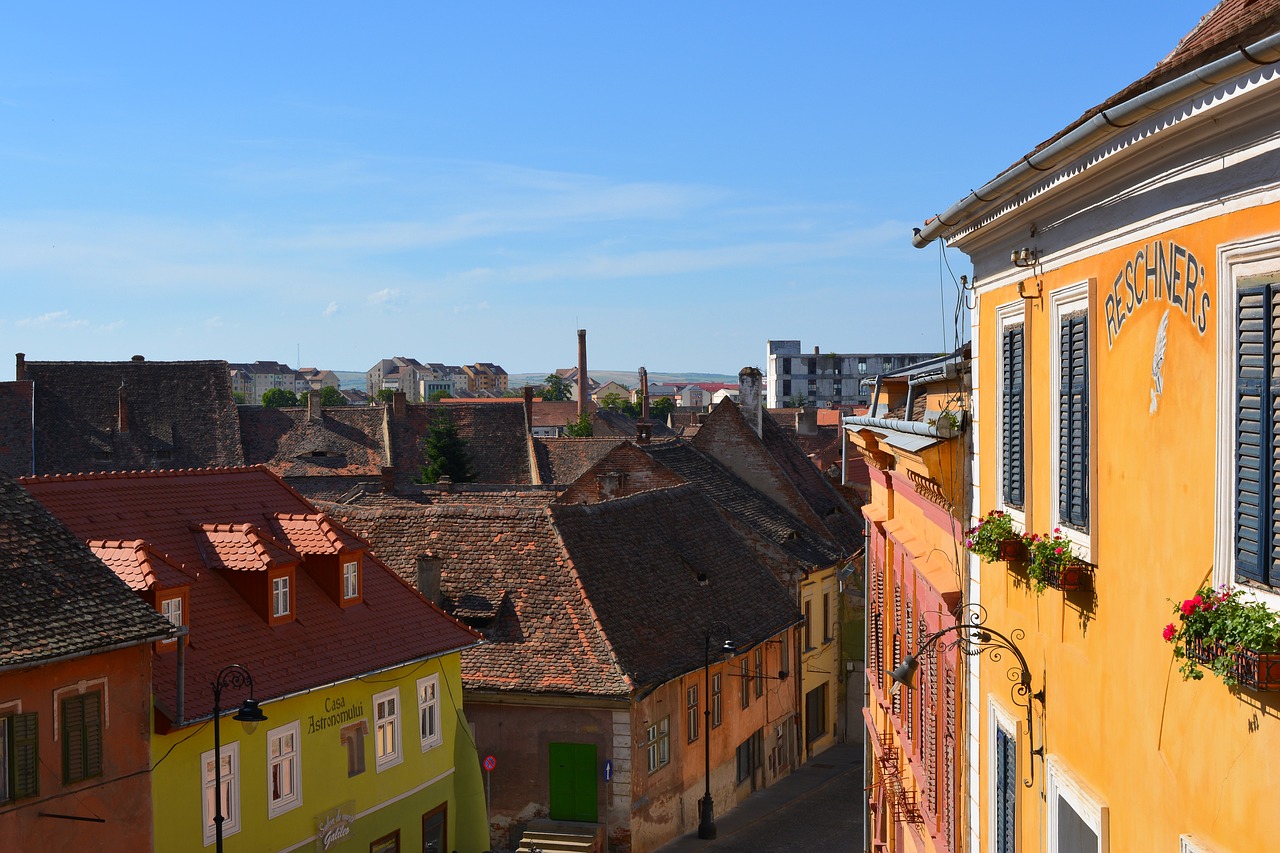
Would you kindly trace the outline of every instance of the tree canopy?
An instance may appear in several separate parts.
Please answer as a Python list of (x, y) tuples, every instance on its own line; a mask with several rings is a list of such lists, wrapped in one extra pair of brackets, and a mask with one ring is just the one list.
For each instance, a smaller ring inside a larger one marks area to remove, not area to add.
[(294, 407), (300, 405), (297, 396), (294, 391), (279, 388), (272, 388), (263, 393), (261, 398), (261, 402), (264, 407)]
[(375, 400), (380, 403), (389, 405), (392, 401), (395, 392), (392, 389), (384, 388), (378, 390), (374, 396)]
[(577, 418), (566, 421), (565, 435), (569, 437), (593, 437), (593, 430), (589, 415), (584, 413)]
[(665, 420), (676, 409), (674, 399), (670, 397), (658, 397), (650, 401), (650, 413), (652, 418)]
[(452, 396), (447, 389), (439, 389), (432, 392), (429, 397), (429, 402), (438, 402), (443, 399), (452, 398)]
[[(347, 400), (336, 387), (330, 386), (323, 386), (319, 393), (321, 406), (340, 406), (349, 404)], [(308, 391), (302, 394), (300, 400), (300, 405), (307, 405), (309, 400), (310, 395), (315, 392)]]
[(427, 483), (437, 483), (442, 476), (447, 476), (455, 483), (471, 482), (474, 478), (471, 468), (471, 458), (467, 448), (467, 442), (459, 434), (457, 428), (444, 411), (438, 411), (423, 441), (423, 454), (425, 462), (418, 482)]
[(541, 396), (544, 401), (567, 401), (572, 399), (572, 385), (567, 379), (553, 372), (545, 377)]

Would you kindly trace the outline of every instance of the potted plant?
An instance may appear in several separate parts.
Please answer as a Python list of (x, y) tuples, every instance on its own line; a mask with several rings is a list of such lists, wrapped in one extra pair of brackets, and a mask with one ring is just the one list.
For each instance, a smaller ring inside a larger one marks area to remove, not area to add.
[(1028, 538), (1029, 557), (1028, 574), (1033, 581), (1037, 595), (1047, 587), (1068, 591), (1085, 589), (1090, 582), (1089, 567), (1073, 553), (1070, 541), (1062, 534), (1061, 528), (1055, 528), (1052, 535), (1031, 534)]
[(1177, 620), (1164, 627), (1163, 638), (1175, 646), (1174, 656), (1181, 660), (1180, 671), (1184, 680), (1197, 680), (1203, 677), (1202, 666), (1208, 668), (1231, 686), (1242, 685), (1258, 690), (1280, 690), (1280, 616), (1261, 602), (1249, 599), (1242, 588), (1216, 590), (1206, 583), (1193, 597), (1173, 605)]
[(966, 531), (965, 547), (988, 562), (1001, 560), (1017, 562), (1026, 558), (1026, 544), (1024, 538), (1014, 529), (1012, 517), (1000, 510), (992, 510), (973, 527)]

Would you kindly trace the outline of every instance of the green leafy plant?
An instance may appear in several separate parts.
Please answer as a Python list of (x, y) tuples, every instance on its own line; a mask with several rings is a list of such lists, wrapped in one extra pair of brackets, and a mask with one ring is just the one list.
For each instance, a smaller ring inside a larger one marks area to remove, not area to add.
[(423, 454), (425, 462), (417, 482), (430, 484), (438, 482), (442, 476), (448, 476), (453, 483), (472, 482), (471, 458), (467, 448), (467, 441), (460, 436), (457, 428), (442, 409), (436, 415), (428, 430), (423, 443)]
[(1054, 528), (1052, 535), (1029, 534), (1026, 538), (1029, 554), (1027, 573), (1033, 582), (1036, 594), (1042, 593), (1049, 584), (1061, 575), (1062, 571), (1078, 561), (1072, 550), (1071, 542), (1062, 534), (1061, 528)]
[(1014, 529), (1012, 517), (1000, 510), (993, 510), (982, 517), (974, 527), (966, 531), (965, 547), (989, 563), (999, 559), (1000, 543), (1005, 540), (1018, 538), (1022, 535)]
[[(1247, 598), (1242, 588), (1216, 590), (1206, 583), (1190, 598), (1178, 603), (1171, 601), (1177, 620), (1166, 625), (1163, 631), (1163, 638), (1174, 645), (1174, 657), (1181, 660), (1180, 671), (1185, 681), (1203, 679), (1202, 664), (1233, 687), (1237, 682), (1230, 672), (1234, 655), (1244, 650), (1262, 653), (1280, 653), (1280, 616), (1261, 602)], [(1188, 644), (1196, 645), (1209, 656), (1206, 662), (1188, 655)]]

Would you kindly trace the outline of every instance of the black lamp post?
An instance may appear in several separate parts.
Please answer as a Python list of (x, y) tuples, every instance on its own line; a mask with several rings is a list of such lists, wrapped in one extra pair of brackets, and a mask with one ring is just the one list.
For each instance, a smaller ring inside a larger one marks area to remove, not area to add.
[[(710, 754), (711, 710), (711, 691), (710, 674), (712, 630), (718, 624), (727, 629), (722, 623), (714, 623), (704, 630), (704, 671), (706, 692), (704, 716), (705, 793), (699, 804), (700, 819), (698, 831), (698, 838), (707, 840), (716, 838), (716, 829), (714, 821), (714, 807), (711, 789), (710, 773), (711, 769)], [(737, 651), (736, 643), (731, 639), (726, 638), (720, 649), (722, 655), (731, 656)]]
[[(929, 635), (920, 645), (915, 654), (909, 654), (888, 674), (895, 683), (895, 692), (899, 685), (911, 688), (918, 665), (918, 659), (943, 637), (953, 633), (957, 636), (951, 644), (967, 657), (975, 657), (987, 652), (993, 661), (999, 661), (1006, 650), (1015, 656), (1017, 662), (1009, 671), (1012, 700), (1020, 707), (1025, 708), (1030, 756), (1044, 756), (1044, 747), (1034, 748), (1032, 701), (1046, 702), (1044, 687), (1034, 693), (1031, 688), (1031, 675), (1026, 659), (1012, 638), (985, 625), (986, 610), (976, 603), (964, 606), (968, 613), (963, 620)], [(1030, 778), (1023, 782), (1029, 788), (1034, 784), (1034, 763), (1029, 761)], [(1019, 628), (1011, 632), (1015, 639), (1025, 639), (1025, 633)]]
[(213, 711), (215, 751), (215, 833), (217, 853), (223, 853), (223, 825), (224, 819), (221, 789), (220, 736), (221, 695), (224, 687), (248, 687), (249, 694), (232, 718), (243, 723), (247, 733), (252, 734), (258, 723), (266, 721), (267, 717), (261, 710), (257, 701), (253, 695), (253, 680), (247, 669), (239, 664), (230, 664), (221, 670), (212, 684), (214, 704)]

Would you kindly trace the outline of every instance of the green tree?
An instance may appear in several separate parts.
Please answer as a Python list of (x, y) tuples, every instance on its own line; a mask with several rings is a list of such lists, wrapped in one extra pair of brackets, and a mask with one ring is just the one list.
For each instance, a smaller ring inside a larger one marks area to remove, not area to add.
[(434, 403), (447, 398), (452, 398), (452, 396), (447, 389), (438, 389), (430, 394), (428, 401)]
[(624, 406), (629, 402), (618, 393), (612, 392), (599, 399), (598, 404), (604, 408), (619, 412), (623, 411)]
[(263, 393), (261, 400), (263, 407), (295, 407), (299, 405), (299, 401), (295, 392), (289, 390), (278, 388), (272, 388)]
[(331, 386), (324, 386), (320, 392), (321, 406), (336, 406), (347, 405), (347, 401), (338, 388)]
[(545, 377), (541, 396), (544, 401), (567, 401), (572, 399), (572, 385), (566, 378), (554, 373)]
[(379, 403), (389, 405), (390, 405), (395, 392), (391, 389), (384, 388), (377, 391), (373, 398)]
[(442, 409), (436, 415), (423, 442), (423, 453), (426, 464), (422, 467), (419, 483), (437, 483), (441, 476), (447, 476), (455, 483), (470, 482), (475, 478), (470, 468), (471, 458), (467, 448), (467, 442), (460, 436), (456, 427)]
[(593, 430), (589, 415), (584, 413), (577, 418), (567, 421), (565, 431), (566, 436), (571, 437), (593, 437)]
[(650, 410), (651, 418), (658, 420), (664, 420), (675, 411), (675, 403), (673, 398), (669, 397), (658, 397), (650, 402)]
[(237, 391), (233, 391), (233, 400), (238, 404), (242, 405), (246, 403), (246, 397), (244, 393)]

